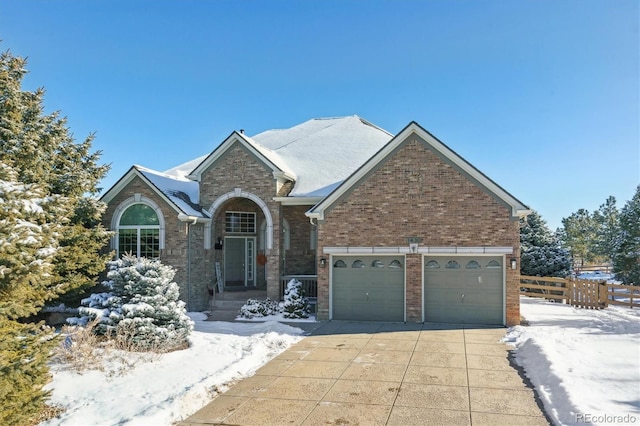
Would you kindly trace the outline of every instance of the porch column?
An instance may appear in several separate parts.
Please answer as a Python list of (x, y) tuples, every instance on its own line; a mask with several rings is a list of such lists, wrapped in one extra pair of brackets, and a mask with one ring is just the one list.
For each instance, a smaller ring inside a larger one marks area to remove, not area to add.
[(269, 203), (269, 207), (273, 221), (273, 245), (271, 249), (267, 249), (265, 254), (267, 258), (266, 270), (267, 290), (267, 297), (273, 300), (280, 300), (280, 282), (281, 266), (282, 240), (282, 209), (280, 203)]

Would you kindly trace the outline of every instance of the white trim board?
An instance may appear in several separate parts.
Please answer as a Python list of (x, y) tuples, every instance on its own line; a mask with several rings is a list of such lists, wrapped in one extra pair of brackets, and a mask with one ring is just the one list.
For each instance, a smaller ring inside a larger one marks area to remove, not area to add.
[[(483, 254), (496, 255), (513, 254), (514, 250), (512, 247), (438, 247), (419, 246), (416, 254), (428, 254), (437, 255), (456, 254), (460, 255), (467, 254)], [(347, 246), (343, 247), (323, 247), (323, 254), (337, 255), (360, 254), (411, 254), (412, 252), (408, 246), (388, 247), (360, 247)]]

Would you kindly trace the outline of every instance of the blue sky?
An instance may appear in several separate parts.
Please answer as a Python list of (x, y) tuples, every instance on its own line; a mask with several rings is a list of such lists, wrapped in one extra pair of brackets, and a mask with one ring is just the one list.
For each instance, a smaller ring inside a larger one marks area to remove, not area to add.
[(414, 120), (526, 204), (538, 211), (554, 230), (563, 219), (580, 208), (594, 210), (612, 194), (620, 207), (631, 198), (640, 180), (639, 2), (635, 0), (367, 1), (59, 1), (3, 0), (0, 4), (0, 48), (28, 58), (29, 73), (23, 88), (46, 87), (46, 111), (61, 110), (78, 141), (95, 131), (94, 149), (103, 151), (102, 161), (113, 166), (103, 184), (107, 189), (134, 163), (161, 171), (212, 151), (233, 130), (244, 129), (249, 136), (271, 128), (287, 128), (312, 118), (356, 114), (395, 134)]

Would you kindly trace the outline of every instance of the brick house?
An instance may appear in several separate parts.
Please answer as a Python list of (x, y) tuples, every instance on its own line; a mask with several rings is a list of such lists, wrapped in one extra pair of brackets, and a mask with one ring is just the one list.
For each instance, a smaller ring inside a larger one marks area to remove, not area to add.
[(323, 319), (449, 322), (508, 325), (519, 323), (519, 218), (529, 212), (527, 207), (416, 123), (412, 122), (394, 136), (357, 116), (314, 120), (283, 130), (270, 130), (249, 138), (241, 131), (232, 133), (211, 153), (163, 173), (135, 165), (102, 197), (108, 207), (104, 217), (105, 225), (116, 231), (111, 244), (118, 254), (126, 252), (157, 258), (176, 268), (182, 296), (190, 310), (206, 310), (212, 293), (256, 289), (274, 300), (282, 297), (284, 284), (294, 276), (304, 282), (310, 296), (317, 297), (317, 317)]

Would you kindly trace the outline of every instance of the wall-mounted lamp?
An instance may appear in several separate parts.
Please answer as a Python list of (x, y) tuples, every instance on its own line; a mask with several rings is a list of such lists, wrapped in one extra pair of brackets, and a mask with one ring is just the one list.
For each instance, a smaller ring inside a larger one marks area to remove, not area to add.
[(217, 250), (222, 250), (223, 246), (223, 241), (221, 237), (218, 237), (214, 248)]
[(326, 266), (326, 258), (322, 257), (321, 257), (319, 261), (320, 267), (325, 268)]
[(420, 237), (408, 237), (407, 240), (408, 240), (410, 253), (414, 253), (412, 254), (418, 253), (418, 246), (421, 241), (422, 243), (422, 238)]
[(517, 260), (516, 258), (512, 258), (510, 259), (511, 269), (513, 270), (517, 269)]

